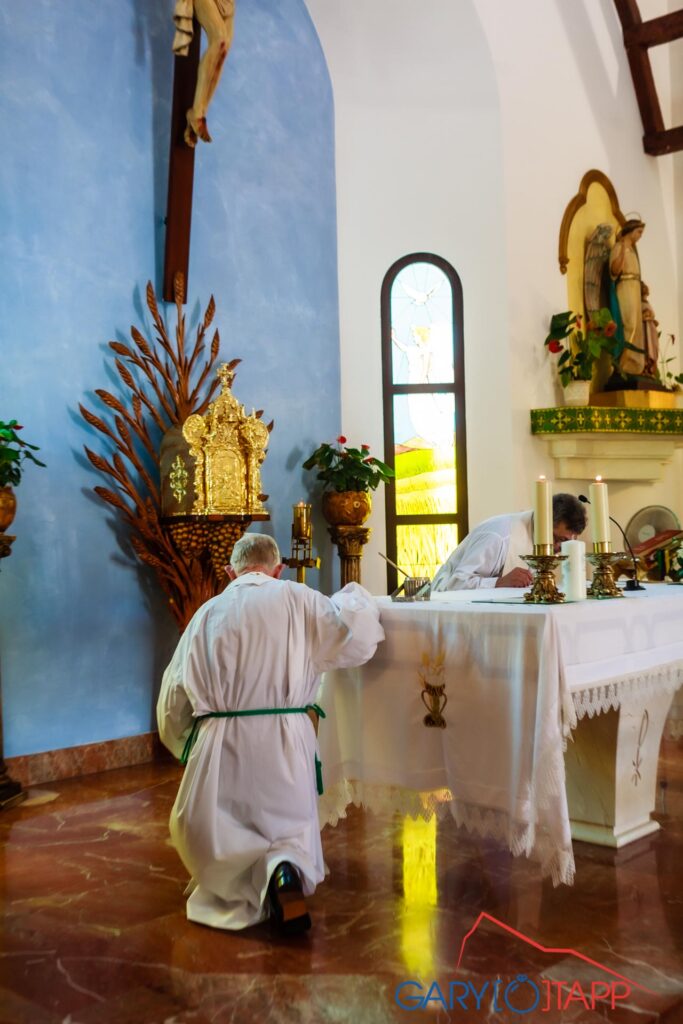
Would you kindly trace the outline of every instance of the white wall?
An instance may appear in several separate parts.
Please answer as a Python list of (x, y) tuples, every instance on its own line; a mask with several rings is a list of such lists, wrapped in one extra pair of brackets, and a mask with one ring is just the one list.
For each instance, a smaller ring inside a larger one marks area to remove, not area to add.
[[(471, 398), (467, 414), (469, 476), (473, 485), (470, 515), (476, 520), (513, 500), (511, 433), (508, 426), (491, 432), (486, 428), (494, 405), (499, 423), (509, 424), (508, 348), (498, 341), (505, 336), (505, 267), (501, 237), (503, 189), (497, 92), (491, 58), (471, 0), (455, 4), (432, 0), (416, 4), (407, 0), (306, 0), (329, 64), (335, 98), (342, 373), (342, 430), (352, 440), (370, 443), (377, 454), (383, 447), (380, 335), (380, 288), (385, 273), (396, 259), (411, 252), (430, 251), (451, 262), (463, 283), (466, 348), (466, 386)], [(385, 550), (383, 495), (377, 492), (372, 519), (373, 534), (363, 561), (363, 582), (376, 592), (386, 592), (386, 570), (376, 550)], [(480, 467), (496, 465), (495, 477), (482, 472)]]
[[(613, 0), (422, 0), (306, 0), (330, 67), (335, 99), (342, 366), (342, 429), (353, 440), (370, 442), (376, 452), (382, 445), (379, 295), (383, 275), (396, 258), (413, 251), (431, 251), (450, 261), (462, 278), (464, 293), (470, 523), (495, 512), (529, 506), (532, 480), (540, 472), (553, 473), (544, 442), (529, 435), (529, 408), (555, 404), (560, 394), (543, 343), (550, 314), (566, 306), (566, 285), (557, 263), (558, 232), (564, 210), (586, 170), (599, 167), (613, 180), (623, 211), (639, 210), (648, 227), (638, 249), (662, 331), (680, 335), (681, 176), (677, 157), (648, 157), (642, 149), (642, 127)], [(644, 504), (666, 504), (683, 514), (682, 452), (657, 486), (612, 485), (612, 513), (623, 521)], [(373, 538), (364, 558), (363, 579), (376, 593), (385, 590), (385, 570), (374, 553), (384, 545), (383, 504), (377, 499), (372, 520)], [(670, 47), (651, 51), (666, 123), (679, 100), (680, 75), (671, 77)], [(645, 18), (665, 12), (668, 0), (648, 0), (640, 5)], [(569, 490), (582, 490), (584, 481), (562, 483)]]

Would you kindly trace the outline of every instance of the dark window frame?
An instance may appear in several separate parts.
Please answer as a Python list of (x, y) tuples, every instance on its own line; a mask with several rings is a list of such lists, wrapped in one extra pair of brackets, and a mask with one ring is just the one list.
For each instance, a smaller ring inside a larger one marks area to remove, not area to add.
[[(445, 393), (454, 394), (454, 408), (456, 490), (457, 500), (455, 513), (415, 515), (396, 515), (396, 486), (394, 481), (386, 486), (386, 538), (387, 556), (395, 563), (397, 555), (396, 528), (403, 525), (457, 524), (459, 543), (468, 532), (468, 511), (464, 343), (463, 294), (461, 281), (455, 269), (444, 258), (428, 253), (412, 253), (399, 259), (389, 268), (382, 283), (381, 300), (382, 380), (384, 427), (384, 460), (395, 470), (394, 435), (394, 395)], [(391, 336), (391, 290), (397, 275), (411, 263), (431, 263), (440, 269), (447, 277), (451, 286), (453, 309), (453, 353), (454, 383), (430, 384), (394, 384), (392, 377), (393, 354)], [(398, 586), (398, 573), (392, 566), (387, 566), (387, 584), (389, 593)]]

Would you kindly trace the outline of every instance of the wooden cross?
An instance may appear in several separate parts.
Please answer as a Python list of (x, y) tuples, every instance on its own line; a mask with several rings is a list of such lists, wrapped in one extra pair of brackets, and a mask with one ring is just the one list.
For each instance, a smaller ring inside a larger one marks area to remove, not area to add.
[(183, 275), (183, 289), (182, 302), (186, 303), (187, 297), (195, 149), (185, 143), (186, 112), (193, 104), (197, 79), (200, 51), (200, 26), (195, 18), (193, 36), (188, 55), (175, 57), (167, 206), (163, 286), (163, 298), (167, 301), (175, 301), (174, 276), (179, 270)]

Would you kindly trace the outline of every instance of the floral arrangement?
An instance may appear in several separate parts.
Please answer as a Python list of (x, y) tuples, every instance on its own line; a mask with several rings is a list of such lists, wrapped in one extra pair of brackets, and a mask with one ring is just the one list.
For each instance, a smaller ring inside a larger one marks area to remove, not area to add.
[(347, 438), (340, 434), (334, 445), (326, 442), (321, 444), (302, 465), (305, 470), (318, 469), (317, 480), (323, 481), (327, 488), (338, 492), (375, 490), (380, 483), (389, 481), (395, 475), (393, 470), (386, 464), (370, 454), (370, 445), (362, 444), (360, 448), (346, 447)]
[(671, 554), (669, 569), (667, 574), (674, 583), (683, 583), (683, 547), (680, 547)]
[(669, 334), (665, 343), (661, 345), (660, 349), (659, 360), (656, 372), (657, 379), (661, 382), (668, 391), (677, 391), (683, 383), (683, 373), (676, 375), (669, 369), (669, 365), (674, 359), (674, 355), (667, 355), (672, 349), (675, 343), (675, 335)]
[(582, 317), (569, 311), (552, 315), (550, 329), (544, 344), (551, 353), (559, 355), (558, 364), (558, 373), (563, 387), (576, 380), (591, 381), (594, 366), (604, 350), (615, 356), (617, 326), (609, 309), (603, 308), (592, 315), (583, 331)]
[(32, 453), (39, 450), (39, 448), (24, 441), (16, 433), (24, 428), (15, 419), (8, 422), (0, 421), (0, 487), (11, 486), (16, 486), (20, 483), (23, 470), (23, 463), (28, 460), (43, 468), (45, 464), (38, 460)]

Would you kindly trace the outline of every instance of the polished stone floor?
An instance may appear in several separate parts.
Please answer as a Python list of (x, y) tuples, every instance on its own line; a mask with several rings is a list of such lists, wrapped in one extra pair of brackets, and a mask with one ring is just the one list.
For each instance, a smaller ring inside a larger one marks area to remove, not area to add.
[(658, 816), (663, 830), (618, 852), (575, 843), (577, 875), (573, 888), (540, 882), (536, 866), (458, 831), (450, 819), (424, 824), (351, 810), (347, 819), (322, 833), (330, 876), (309, 902), (315, 926), (308, 935), (287, 941), (273, 935), (267, 923), (241, 933), (223, 933), (188, 923), (184, 915), (185, 872), (167, 838), (167, 820), (180, 772), (174, 764), (160, 762), (44, 786), (33, 802), (1, 813), (3, 934), (0, 952), (0, 1024), (209, 1024), (283, 1022), (376, 1024), (398, 1020), (624, 1022), (683, 1022), (683, 744), (665, 744), (660, 761)]

